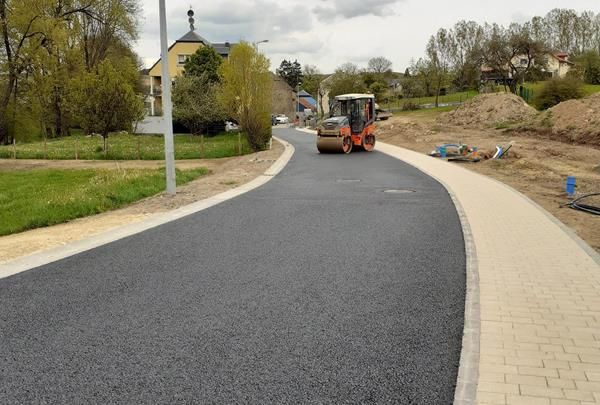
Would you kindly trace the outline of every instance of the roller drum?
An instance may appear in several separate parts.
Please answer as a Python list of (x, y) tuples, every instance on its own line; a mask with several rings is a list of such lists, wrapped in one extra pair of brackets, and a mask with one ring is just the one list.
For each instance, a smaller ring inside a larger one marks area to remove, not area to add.
[(350, 153), (352, 150), (352, 141), (349, 136), (343, 137), (317, 137), (317, 148), (320, 153)]

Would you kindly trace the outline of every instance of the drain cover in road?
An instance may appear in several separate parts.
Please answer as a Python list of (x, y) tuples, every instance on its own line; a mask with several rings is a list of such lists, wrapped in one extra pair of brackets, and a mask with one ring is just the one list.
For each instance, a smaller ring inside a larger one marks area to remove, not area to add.
[(384, 190), (384, 193), (395, 194), (405, 194), (414, 193), (415, 191), (416, 190), (404, 189), (387, 189), (389, 190)]

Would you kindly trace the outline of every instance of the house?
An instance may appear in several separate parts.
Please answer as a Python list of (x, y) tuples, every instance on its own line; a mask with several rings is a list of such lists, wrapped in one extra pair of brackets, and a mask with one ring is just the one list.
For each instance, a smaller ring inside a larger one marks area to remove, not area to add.
[[(177, 40), (168, 49), (168, 56), (169, 72), (172, 80), (184, 73), (184, 64), (200, 47), (209, 46), (213, 47), (224, 59), (228, 58), (231, 48), (236, 45), (228, 42), (222, 43), (211, 43), (196, 32), (194, 26), (193, 11), (188, 12), (190, 27), (190, 31)], [(162, 115), (162, 60), (158, 59), (148, 71), (148, 78), (143, 78), (143, 82), (147, 83), (148, 93), (146, 99), (149, 115), (153, 116), (158, 115)]]
[(569, 54), (565, 53), (558, 53), (556, 54), (550, 54), (548, 58), (548, 62), (545, 71), (550, 74), (554, 77), (565, 77), (570, 70), (575, 64), (569, 60)]
[[(565, 53), (547, 53), (545, 59), (545, 65), (542, 69), (542, 72), (549, 78), (564, 78), (570, 70), (575, 64), (569, 60), (569, 54)], [(503, 75), (499, 72), (492, 68), (487, 66), (482, 66), (481, 71), (483, 81), (502, 81)], [(526, 69), (529, 63), (529, 58), (525, 55), (516, 55), (511, 61), (512, 65), (517, 69)], [(509, 71), (508, 79), (512, 79), (512, 73)], [(533, 60), (533, 64), (535, 65), (535, 60)], [(508, 70), (508, 65), (505, 69)]]
[(302, 90), (298, 93), (298, 97), (296, 111), (298, 112), (302, 112), (306, 110), (310, 110), (317, 113), (317, 102), (307, 91)]

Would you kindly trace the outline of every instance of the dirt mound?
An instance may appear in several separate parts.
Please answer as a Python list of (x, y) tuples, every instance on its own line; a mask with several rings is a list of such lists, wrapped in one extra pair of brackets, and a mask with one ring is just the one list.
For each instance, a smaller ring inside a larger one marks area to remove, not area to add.
[(479, 95), (468, 101), (455, 110), (444, 115), (439, 119), (440, 124), (446, 124), (465, 127), (478, 127), (482, 128), (491, 127), (498, 127), (531, 120), (538, 112), (526, 103), (522, 98), (510, 93), (498, 93), (496, 94), (485, 94)]
[(540, 132), (549, 132), (552, 138), (565, 142), (583, 144), (597, 145), (600, 146), (600, 92), (582, 99), (565, 101), (546, 111), (533, 121), (533, 127)]

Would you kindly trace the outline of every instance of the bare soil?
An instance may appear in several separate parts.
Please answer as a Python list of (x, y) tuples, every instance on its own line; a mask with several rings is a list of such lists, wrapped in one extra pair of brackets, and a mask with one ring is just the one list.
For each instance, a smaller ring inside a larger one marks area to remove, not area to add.
[(479, 147), (483, 155), (490, 155), (497, 145), (508, 146), (510, 142), (515, 142), (507, 159), (497, 160), (484, 160), (479, 163), (459, 163), (474, 171), (487, 175), (513, 187), (539, 204), (573, 230), (596, 250), (600, 252), (600, 217), (560, 207), (560, 205), (568, 201), (565, 191), (566, 176), (576, 176), (578, 184), (577, 193), (582, 194), (600, 191), (600, 148), (582, 145), (573, 145), (539, 136), (536, 132), (516, 132), (509, 130), (498, 130), (487, 128), (468, 128), (447, 124), (442, 126), (438, 116), (422, 112), (412, 114), (396, 116), (389, 120), (379, 124), (378, 138), (382, 141), (424, 153), (429, 153), (438, 145), (446, 143), (461, 143)]
[(511, 93), (495, 93), (493, 94), (481, 94), (467, 101), (457, 109), (440, 116), (438, 120), (439, 124), (467, 127), (489, 128), (490, 127), (500, 127), (519, 122), (527, 121), (532, 119), (537, 115), (537, 111), (526, 103), (523, 99)]
[[(239, 157), (208, 160), (196, 160), (176, 161), (177, 169), (188, 169), (200, 167), (208, 168), (211, 173), (185, 185), (177, 188), (177, 195), (173, 197), (163, 193), (140, 201), (124, 208), (50, 227), (36, 229), (17, 234), (0, 237), (0, 263), (5, 263), (16, 258), (83, 239), (120, 226), (140, 221), (150, 217), (215, 195), (249, 182), (263, 173), (280, 157), (284, 150), (283, 145), (278, 142), (273, 142), (273, 149)], [(20, 160), (0, 160), (0, 170), (11, 169), (27, 170), (56, 168), (61, 169), (106, 168), (161, 168), (165, 162), (157, 161), (54, 161)]]
[(533, 120), (524, 124), (521, 128), (525, 133), (533, 131), (541, 135), (545, 135), (552, 139), (560, 140), (564, 142), (600, 146), (600, 92), (582, 99), (576, 100), (571, 100), (561, 103), (541, 114)]

